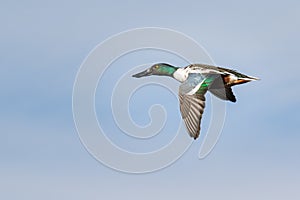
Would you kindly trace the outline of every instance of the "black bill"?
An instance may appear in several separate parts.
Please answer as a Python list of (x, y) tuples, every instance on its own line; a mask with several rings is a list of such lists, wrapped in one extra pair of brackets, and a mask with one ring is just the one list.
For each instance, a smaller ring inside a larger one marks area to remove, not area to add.
[(141, 72), (133, 75), (131, 76), (134, 77), (139, 78), (144, 76), (148, 76), (152, 74), (150, 69), (148, 69), (146, 70)]

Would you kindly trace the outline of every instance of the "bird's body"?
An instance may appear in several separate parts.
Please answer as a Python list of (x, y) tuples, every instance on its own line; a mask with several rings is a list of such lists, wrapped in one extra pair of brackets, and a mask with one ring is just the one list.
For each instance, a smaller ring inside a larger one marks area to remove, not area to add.
[(200, 133), (200, 124), (205, 105), (205, 95), (208, 90), (214, 95), (221, 99), (235, 102), (236, 100), (231, 88), (232, 86), (259, 79), (253, 77), (247, 76), (236, 71), (229, 69), (203, 64), (192, 64), (182, 68), (175, 67), (165, 63), (158, 63), (148, 69), (132, 76), (138, 78), (151, 75), (169, 76), (181, 82), (179, 89), (180, 112), (190, 136), (197, 140)]

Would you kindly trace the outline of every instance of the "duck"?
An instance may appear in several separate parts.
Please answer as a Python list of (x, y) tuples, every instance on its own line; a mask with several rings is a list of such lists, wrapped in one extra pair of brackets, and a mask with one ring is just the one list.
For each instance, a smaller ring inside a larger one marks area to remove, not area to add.
[(232, 69), (223, 68), (223, 67), (205, 64), (191, 64), (185, 67), (178, 67), (165, 63), (158, 63), (153, 65), (149, 68), (132, 76), (132, 77), (139, 78), (154, 75), (161, 76), (165, 76), (173, 78), (181, 83), (179, 87), (179, 92), (178, 92), (180, 112), (186, 128), (189, 135), (195, 140), (199, 137), (200, 133), (201, 121), (205, 106), (205, 95), (208, 91), (220, 99), (225, 101), (236, 102), (236, 98), (232, 90), (232, 86), (243, 84), (252, 81), (259, 80), (259, 78), (248, 76)]

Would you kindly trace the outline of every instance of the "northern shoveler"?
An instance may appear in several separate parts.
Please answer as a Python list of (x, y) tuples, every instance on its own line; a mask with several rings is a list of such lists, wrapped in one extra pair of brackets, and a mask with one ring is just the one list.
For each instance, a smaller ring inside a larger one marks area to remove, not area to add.
[(195, 139), (197, 139), (200, 133), (200, 124), (205, 105), (205, 93), (208, 91), (222, 100), (227, 100), (233, 102), (237, 102), (231, 88), (232, 86), (241, 84), (255, 80), (258, 80), (258, 78), (248, 76), (234, 70), (205, 64), (192, 64), (182, 68), (177, 67), (164, 63), (153, 64), (149, 69), (132, 76), (138, 78), (151, 75), (168, 76), (173, 78), (181, 82), (179, 89), (180, 112), (187, 128), (189, 135)]

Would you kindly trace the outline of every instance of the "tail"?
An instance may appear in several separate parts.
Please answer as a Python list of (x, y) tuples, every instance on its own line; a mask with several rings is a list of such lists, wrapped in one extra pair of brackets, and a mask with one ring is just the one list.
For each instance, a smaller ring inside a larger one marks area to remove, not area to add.
[[(241, 84), (246, 83), (252, 81), (260, 80), (259, 78), (247, 76), (244, 75), (243, 77), (237, 77), (233, 79), (229, 76), (229, 79), (231, 80), (226, 81), (225, 79), (225, 84), (227, 81), (228, 85), (232, 86)], [(226, 77), (225, 78), (226, 80)]]
[(248, 76), (244, 74), (243, 74), (231, 69), (229, 69), (218, 67), (220, 69), (226, 72), (222, 75), (224, 83), (224, 84), (230, 86), (230, 87), (236, 85), (245, 83), (256, 80), (260, 80), (259, 78)]
[(223, 75), (215, 79), (215, 81), (213, 82), (209, 88), (209, 91), (217, 97), (224, 100), (228, 100), (232, 102), (236, 102), (236, 99), (231, 88), (232, 86), (241, 84), (256, 80), (260, 80), (259, 78), (247, 76), (236, 72), (235, 74), (225, 75)]

